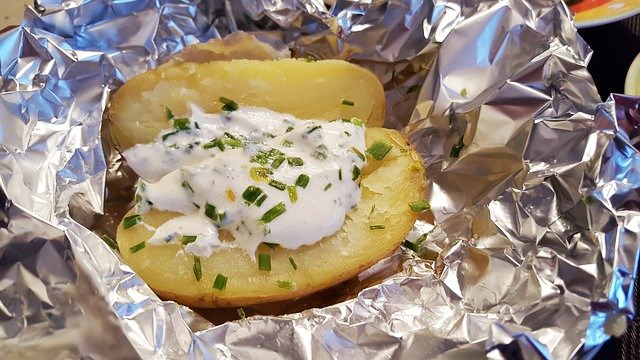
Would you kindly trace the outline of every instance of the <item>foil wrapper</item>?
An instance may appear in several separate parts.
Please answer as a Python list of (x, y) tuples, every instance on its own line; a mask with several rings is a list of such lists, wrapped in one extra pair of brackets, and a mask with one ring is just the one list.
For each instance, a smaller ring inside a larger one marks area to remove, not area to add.
[[(21, 26), (0, 33), (0, 201), (0, 348), (3, 358), (161, 358), (368, 358), (479, 358), (538, 359), (591, 357), (605, 340), (624, 331), (626, 319), (634, 314), (632, 294), (639, 255), (639, 211), (640, 160), (638, 138), (640, 98), (613, 95), (602, 104), (586, 68), (591, 52), (572, 26), (568, 9), (558, 0), (430, 0), (335, 1), (330, 5), (318, 0), (188, 1), (43, 0), (27, 10)], [(111, 91), (130, 78), (154, 66), (185, 46), (240, 30), (255, 33), (261, 40), (291, 48), (294, 55), (348, 59), (375, 72), (383, 82), (387, 98), (387, 126), (402, 130), (423, 157), (428, 176), (428, 195), (435, 221), (419, 221), (407, 238), (418, 246), (417, 253), (402, 249), (367, 272), (378, 275), (400, 263), (402, 268), (340, 303), (280, 316), (256, 316), (215, 325), (188, 308), (158, 298), (91, 229), (109, 198), (116, 202), (127, 189), (104, 185), (128, 176), (116, 151), (102, 132), (102, 116)]]

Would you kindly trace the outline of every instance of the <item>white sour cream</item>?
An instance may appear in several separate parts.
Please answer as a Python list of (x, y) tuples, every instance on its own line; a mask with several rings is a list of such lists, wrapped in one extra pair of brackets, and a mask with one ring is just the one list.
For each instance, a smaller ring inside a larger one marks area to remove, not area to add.
[[(160, 226), (148, 243), (158, 245), (181, 241), (182, 236), (196, 236), (196, 240), (185, 245), (185, 252), (198, 256), (208, 256), (223, 246), (234, 246), (244, 249), (253, 259), (260, 242), (274, 243), (288, 249), (296, 249), (303, 245), (311, 245), (341, 228), (347, 212), (358, 204), (360, 197), (358, 175), (365, 163), (364, 154), (365, 150), (364, 127), (351, 122), (303, 120), (262, 108), (244, 107), (228, 113), (207, 114), (191, 104), (191, 117), (174, 121), (174, 128), (163, 131), (154, 142), (133, 147), (124, 152), (127, 162), (141, 178), (137, 196), (139, 212), (143, 213), (152, 208), (165, 211), (174, 211), (184, 214)], [(228, 243), (221, 242), (218, 235), (221, 229), (231, 233), (235, 240)]]

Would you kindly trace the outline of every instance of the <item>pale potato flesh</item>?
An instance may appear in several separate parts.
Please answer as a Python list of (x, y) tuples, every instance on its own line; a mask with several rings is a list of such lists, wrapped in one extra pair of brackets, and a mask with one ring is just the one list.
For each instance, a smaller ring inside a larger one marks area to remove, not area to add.
[[(231, 99), (242, 105), (265, 107), (278, 112), (288, 113), (303, 119), (323, 119), (330, 120), (356, 117), (362, 119), (369, 126), (381, 126), (384, 118), (384, 91), (378, 79), (372, 73), (358, 66), (339, 60), (328, 60), (313, 62), (291, 59), (269, 61), (249, 60), (215, 61), (204, 63), (185, 62), (160, 67), (142, 74), (128, 81), (112, 97), (108, 116), (111, 122), (111, 130), (115, 143), (124, 150), (138, 143), (146, 143), (152, 141), (162, 129), (169, 127), (169, 123), (158, 119), (165, 119), (165, 107), (171, 109), (176, 116), (188, 116), (187, 102), (191, 102), (211, 113), (218, 112), (222, 105), (217, 99), (224, 97)], [(353, 101), (354, 106), (342, 105), (343, 100)]]
[[(211, 307), (242, 306), (295, 298), (312, 293), (353, 277), (391, 252), (401, 243), (417, 218), (417, 214), (411, 211), (408, 204), (423, 198), (425, 182), (421, 160), (397, 131), (370, 127), (366, 131), (367, 146), (377, 139), (383, 139), (394, 146), (391, 151), (381, 162), (368, 157), (368, 164), (364, 167), (361, 184), (362, 194), (360, 204), (349, 213), (343, 226), (336, 234), (325, 238), (313, 245), (301, 247), (295, 250), (287, 250), (279, 247), (272, 249), (262, 244), (258, 251), (271, 254), (272, 264), (271, 271), (258, 270), (258, 264), (242, 250), (236, 248), (220, 250), (209, 257), (201, 258), (202, 278), (197, 282), (193, 269), (194, 257), (183, 252), (180, 244), (160, 245), (149, 245), (134, 254), (129, 251), (132, 246), (150, 238), (152, 234), (145, 226), (137, 225), (124, 230), (121, 223), (118, 229), (117, 239), (123, 258), (147, 283), (159, 295), (186, 305), (197, 307)], [(151, 211), (141, 216), (144, 222), (155, 227), (179, 214), (166, 212)], [(219, 273), (229, 277), (223, 292), (213, 288), (215, 277)], [(294, 286), (292, 291), (278, 287), (277, 280), (291, 281)], [(370, 225), (384, 225), (384, 229), (370, 229)], [(297, 270), (292, 267), (288, 257), (295, 259)]]

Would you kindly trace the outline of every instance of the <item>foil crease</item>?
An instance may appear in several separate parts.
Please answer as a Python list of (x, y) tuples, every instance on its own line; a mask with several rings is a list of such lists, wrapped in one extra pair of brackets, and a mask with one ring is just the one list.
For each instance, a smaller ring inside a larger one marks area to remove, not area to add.
[[(177, 1), (44, 0), (26, 11), (22, 26), (0, 33), (0, 181), (2, 210), (0, 218), (0, 348), (4, 358), (45, 358), (54, 353), (63, 358), (370, 358), (513, 358), (538, 359), (591, 357), (608, 337), (623, 332), (626, 318), (634, 314), (632, 294), (638, 261), (640, 158), (638, 151), (639, 98), (613, 95), (602, 104), (586, 68), (591, 52), (572, 26), (567, 8), (559, 1), (539, 0), (468, 1), (442, 0), (335, 1), (333, 6), (318, 0), (254, 1)], [(183, 306), (161, 300), (89, 229), (105, 203), (105, 183), (109, 177), (124, 177), (119, 158), (106, 136), (101, 136), (102, 115), (110, 93), (128, 79), (154, 66), (185, 46), (240, 30), (251, 32), (272, 44), (289, 46), (295, 55), (347, 59), (373, 70), (383, 82), (387, 98), (387, 126), (402, 130), (423, 157), (428, 176), (428, 196), (436, 223), (418, 222), (409, 236), (411, 241), (421, 238), (418, 255), (406, 250), (395, 254), (403, 259), (403, 271), (341, 303), (283, 316), (256, 316), (215, 326)]]

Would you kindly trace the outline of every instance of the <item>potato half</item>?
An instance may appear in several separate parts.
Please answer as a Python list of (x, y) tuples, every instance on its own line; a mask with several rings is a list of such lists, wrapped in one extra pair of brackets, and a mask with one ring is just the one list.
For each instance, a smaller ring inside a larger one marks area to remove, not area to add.
[[(183, 62), (160, 67), (142, 74), (130, 80), (119, 89), (112, 98), (109, 113), (112, 134), (117, 145), (124, 150), (138, 143), (151, 142), (169, 124), (158, 120), (165, 118), (165, 107), (170, 108), (176, 116), (187, 116), (187, 101), (194, 103), (208, 112), (218, 112), (222, 104), (217, 101), (222, 95), (243, 105), (265, 107), (275, 111), (289, 113), (301, 119), (324, 119), (328, 120), (357, 117), (364, 120), (368, 126), (381, 126), (384, 118), (384, 91), (378, 79), (372, 73), (358, 66), (340, 60), (329, 60), (313, 62), (291, 59), (269, 61), (249, 60), (215, 61), (205, 63)], [(343, 99), (353, 102), (353, 106), (342, 104)]]
[[(139, 225), (126, 229), (119, 225), (117, 239), (123, 258), (147, 283), (160, 296), (194, 307), (213, 307), (242, 306), (282, 300), (292, 299), (318, 291), (350, 278), (377, 262), (396, 248), (410, 230), (417, 217), (407, 204), (424, 198), (425, 181), (420, 159), (399, 133), (393, 130), (369, 127), (366, 131), (367, 147), (375, 140), (381, 139), (393, 145), (392, 149), (381, 162), (370, 158), (363, 170), (361, 200), (357, 208), (348, 213), (343, 227), (336, 233), (312, 245), (289, 250), (278, 247), (272, 249), (262, 244), (258, 251), (271, 253), (272, 271), (259, 270), (257, 264), (242, 250), (234, 248), (221, 250), (206, 258), (201, 259), (202, 277), (200, 281), (196, 280), (193, 269), (194, 257), (183, 253), (179, 244), (148, 246), (138, 252), (130, 253), (129, 248), (151, 237), (152, 233), (146, 227)], [(156, 227), (179, 214), (169, 212), (151, 211), (142, 216), (143, 222)], [(222, 292), (212, 287), (218, 273), (228, 277), (226, 287)], [(291, 290), (280, 287), (277, 281), (289, 281), (294, 285)], [(290, 257), (296, 262), (297, 271), (290, 262)], [(378, 229), (376, 225), (383, 225), (384, 229)]]

